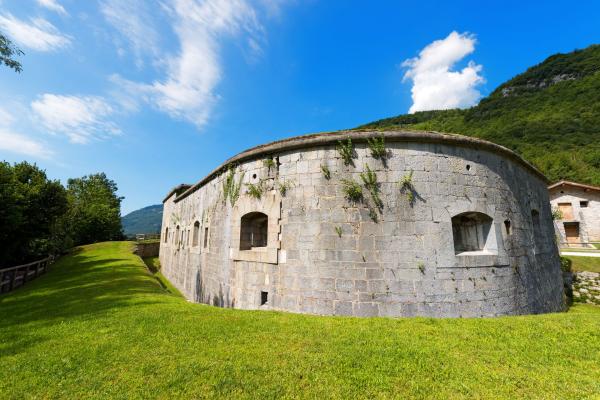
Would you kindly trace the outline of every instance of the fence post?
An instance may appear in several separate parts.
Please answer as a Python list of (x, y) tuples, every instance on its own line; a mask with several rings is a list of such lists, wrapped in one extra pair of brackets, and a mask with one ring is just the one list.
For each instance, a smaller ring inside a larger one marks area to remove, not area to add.
[(12, 273), (11, 279), (9, 287), (9, 291), (12, 291), (14, 289), (14, 285), (16, 276), (16, 270), (13, 270)]

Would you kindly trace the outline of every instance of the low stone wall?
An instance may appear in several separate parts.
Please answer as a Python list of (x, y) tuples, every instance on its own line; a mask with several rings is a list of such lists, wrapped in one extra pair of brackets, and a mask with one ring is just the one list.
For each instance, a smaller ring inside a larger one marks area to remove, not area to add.
[(576, 302), (600, 305), (600, 273), (596, 273), (587, 271), (573, 272), (573, 301)]
[(160, 245), (160, 241), (144, 243), (136, 243), (136, 247), (135, 254), (143, 258), (148, 257), (156, 257), (159, 255)]

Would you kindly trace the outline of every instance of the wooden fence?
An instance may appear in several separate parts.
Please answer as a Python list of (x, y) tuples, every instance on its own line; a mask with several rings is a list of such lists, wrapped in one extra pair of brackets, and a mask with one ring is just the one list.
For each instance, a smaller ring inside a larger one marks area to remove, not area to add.
[(53, 261), (53, 256), (40, 260), (26, 264), (8, 268), (0, 269), (0, 293), (6, 293), (18, 287), (23, 286), (26, 282), (31, 280), (46, 272)]

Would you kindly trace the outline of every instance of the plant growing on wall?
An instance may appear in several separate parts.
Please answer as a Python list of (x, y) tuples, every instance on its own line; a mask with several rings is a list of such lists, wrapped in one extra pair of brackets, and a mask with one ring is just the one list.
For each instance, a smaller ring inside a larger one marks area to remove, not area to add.
[(369, 216), (372, 221), (376, 223), (378, 223), (379, 219), (377, 212), (373, 207), (369, 206), (368, 208), (369, 212)]
[(331, 173), (328, 166), (325, 164), (321, 164), (321, 170), (323, 175), (325, 179), (329, 180), (331, 177)]
[(400, 187), (400, 191), (405, 194), (408, 200), (411, 205), (413, 204), (415, 199), (413, 182), (412, 184), (413, 171), (412, 170), (407, 174), (403, 176), (403, 177), (398, 183)]
[(223, 201), (226, 202), (228, 197), (230, 199), (230, 203), (232, 207), (236, 204), (235, 203), (239, 197), (242, 182), (244, 175), (243, 171), (236, 185), (235, 178), (235, 169), (231, 166), (229, 166), (227, 175), (223, 183), (223, 194), (224, 198)]
[(425, 266), (424, 262), (420, 261), (417, 264), (418, 269), (419, 269), (422, 274), (425, 274)]
[(562, 211), (558, 208), (553, 208), (552, 211), (551, 215), (553, 220), (561, 220), (563, 219), (563, 215)]
[(377, 137), (371, 138), (367, 138), (368, 147), (369, 147), (372, 157), (378, 159), (384, 159), (386, 156), (386, 152), (384, 135), (382, 133), (379, 138)]
[(352, 179), (343, 179), (341, 180), (343, 187), (343, 191), (347, 199), (351, 201), (356, 202), (362, 200), (363, 196), (362, 188), (357, 182)]
[(355, 154), (354, 147), (350, 138), (348, 138), (346, 142), (338, 141), (337, 150), (343, 160), (345, 165), (349, 165), (353, 163), (352, 160), (354, 158)]
[(336, 226), (335, 229), (336, 232), (339, 238), (343, 237), (342, 236), (342, 228), (340, 226)]
[(375, 172), (371, 170), (369, 166), (365, 164), (366, 171), (360, 173), (360, 177), (365, 187), (369, 192), (376, 206), (380, 209), (383, 207), (383, 203), (379, 195), (379, 185), (377, 181), (377, 177)]
[(279, 182), (278, 183), (278, 189), (281, 195), (281, 196), (285, 196), (287, 192), (292, 186), (292, 182), (290, 181), (284, 181), (283, 183)]
[(269, 169), (270, 171), (271, 169), (271, 168), (275, 167), (275, 162), (273, 158), (271, 157), (269, 157), (263, 160), (263, 165)]
[(247, 188), (246, 194), (256, 199), (261, 199), (262, 196), (265, 190), (264, 186), (264, 182), (261, 178), (258, 183), (254, 184), (252, 183), (248, 183), (246, 184)]

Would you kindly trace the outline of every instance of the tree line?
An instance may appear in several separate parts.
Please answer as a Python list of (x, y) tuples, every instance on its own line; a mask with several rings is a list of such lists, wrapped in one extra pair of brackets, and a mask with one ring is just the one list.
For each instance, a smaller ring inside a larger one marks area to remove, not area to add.
[(47, 177), (45, 172), (35, 165), (25, 162), (12, 164), (0, 161), (0, 268), (16, 265), (45, 257), (50, 254), (60, 254), (77, 245), (112, 240), (119, 240), (123, 238), (120, 214), (120, 209), (122, 198), (117, 195), (117, 185), (103, 173), (94, 174), (68, 180), (65, 188), (58, 180), (52, 180)]

